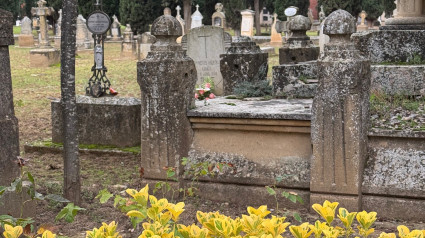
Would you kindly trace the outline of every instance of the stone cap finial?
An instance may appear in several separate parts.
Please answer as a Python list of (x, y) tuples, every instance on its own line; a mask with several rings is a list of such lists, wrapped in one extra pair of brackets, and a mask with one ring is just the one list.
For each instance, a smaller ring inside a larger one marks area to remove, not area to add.
[(215, 10), (218, 12), (222, 12), (223, 10), (223, 4), (221, 3), (217, 3), (215, 6)]
[(44, 6), (48, 3), (44, 0), (40, 0), (37, 2), (39, 8), (40, 7), (46, 7)]
[(171, 9), (167, 7), (164, 9), (164, 15), (172, 16), (171, 15)]
[(154, 20), (154, 21), (151, 28), (151, 34), (154, 36), (176, 36), (176, 38), (182, 35), (182, 27), (178, 20), (172, 16), (170, 15), (163, 15)]
[(12, 13), (9, 12), (2, 9), (0, 9), (0, 46), (11, 45), (15, 44), (14, 43), (13, 28), (13, 17)]
[(344, 10), (339, 9), (333, 12), (327, 17), (324, 23), (323, 33), (327, 35), (350, 35), (356, 32), (356, 20), (351, 14)]
[(311, 20), (307, 17), (300, 15), (296, 15), (298, 16), (294, 16), (289, 22), (288, 25), (288, 29), (291, 31), (306, 31), (311, 29), (311, 24), (312, 26)]

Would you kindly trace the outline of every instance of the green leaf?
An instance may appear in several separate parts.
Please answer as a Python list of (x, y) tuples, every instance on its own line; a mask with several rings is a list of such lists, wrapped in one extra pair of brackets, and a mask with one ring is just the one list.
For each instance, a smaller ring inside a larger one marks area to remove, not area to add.
[(35, 185), (35, 182), (34, 178), (30, 172), (26, 172), (28, 178), (30, 182), (34, 185)]
[[(34, 192), (34, 197), (33, 195), (32, 199), (39, 200), (44, 200), (45, 198), (42, 194), (35, 191)], [(51, 195), (51, 196), (55, 196), (55, 195)], [(49, 196), (48, 194), (46, 197)], [(58, 195), (56, 195), (56, 196), (60, 196)], [(67, 202), (69, 202), (68, 200)]]
[(302, 219), (299, 214), (295, 212), (293, 215), (294, 219), (299, 222), (302, 222)]
[(276, 195), (276, 191), (272, 188), (268, 186), (266, 186), (267, 192), (270, 193), (268, 194), (273, 196)]
[(0, 215), (0, 226), (1, 224), (4, 228), (4, 224), (7, 224), (12, 226), (16, 226), (16, 220), (17, 222), (16, 218), (13, 217), (9, 215)]
[(283, 197), (288, 198), (290, 194), (288, 193), (290, 192), (283, 191), (282, 194)]
[(289, 194), (289, 195), (288, 199), (294, 203), (296, 203), (297, 199), (297, 196), (292, 194)]
[(276, 176), (276, 180), (275, 178), (276, 182), (280, 183), (278, 182), (280, 182), (284, 179), (283, 178), (282, 176), (278, 176), (277, 178)]
[(167, 178), (171, 178), (175, 176), (175, 171), (171, 170), (167, 170)]
[(55, 221), (58, 221), (62, 219), (69, 223), (73, 222), (75, 217), (76, 216), (78, 211), (82, 210), (86, 210), (85, 209), (74, 205), (73, 203), (69, 203), (68, 205), (61, 210), (58, 214), (55, 219)]
[(35, 222), (34, 221), (31, 217), (27, 218), (18, 218), (16, 221), (16, 226), (20, 226), (24, 227)]
[(297, 201), (302, 204), (304, 204), (304, 203), (303, 199), (299, 196), (297, 196)]
[(113, 194), (112, 194), (105, 188), (106, 189), (102, 189), (95, 198), (99, 198), (101, 204), (103, 204), (107, 202), (112, 196), (113, 198)]
[(7, 189), (8, 188), (4, 186), (0, 186), (0, 198), (3, 194)]
[(183, 165), (186, 165), (188, 162), (188, 158), (187, 157), (183, 157), (181, 161), (182, 166)]
[[(7, 190), (11, 192), (17, 191), (17, 188), (21, 182), (22, 181), (21, 178), (16, 178), (11, 184), (8, 188), (7, 186)], [(18, 191), (19, 193), (19, 190)]]
[(58, 202), (65, 203), (69, 203), (70, 201), (59, 195), (53, 194), (49, 194), (45, 196), (45, 200), (46, 199)]

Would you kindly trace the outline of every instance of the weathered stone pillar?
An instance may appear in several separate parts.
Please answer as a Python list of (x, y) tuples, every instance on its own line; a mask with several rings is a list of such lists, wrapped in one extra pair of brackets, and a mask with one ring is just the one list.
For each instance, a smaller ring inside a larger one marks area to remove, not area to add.
[(220, 68), (223, 78), (223, 83), (224, 95), (228, 95), (233, 94), (234, 87), (243, 82), (253, 82), (267, 79), (268, 63), (268, 53), (263, 53), (258, 45), (248, 37), (244, 36), (238, 37), (231, 43), (231, 47), (225, 53), (220, 55)]
[(136, 58), (136, 44), (134, 38), (134, 34), (132, 31), (130, 24), (127, 24), (123, 34), (123, 40), (121, 44), (121, 57), (125, 57)]
[(186, 55), (181, 46), (176, 43), (176, 39), (182, 34), (182, 29), (181, 25), (175, 18), (170, 15), (163, 15), (155, 20), (151, 29), (151, 34), (157, 38), (156, 42), (152, 45), (151, 50), (146, 59), (138, 63), (138, 80), (142, 93), (141, 131), (142, 129), (141, 148), (141, 163), (146, 178), (160, 179), (166, 177), (166, 171), (162, 168), (167, 167), (174, 167), (182, 157), (187, 156), (191, 142), (192, 135), (191, 126), (186, 114), (194, 91), (197, 75), (194, 61)]
[(388, 30), (425, 30), (425, 0), (397, 0), (397, 14), (392, 18), (386, 20), (385, 25), (381, 27), (381, 29)]
[(301, 15), (297, 15), (290, 20), (288, 24), (288, 28), (293, 34), (288, 40), (288, 44), (286, 44), (281, 48), (279, 50), (279, 64), (284, 64), (302, 62), (308, 61), (317, 60), (319, 53), (319, 48), (315, 46), (310, 39), (310, 37), (306, 35), (306, 31), (310, 30), (312, 24), (309, 18)]
[(345, 207), (350, 211), (358, 211), (361, 207), (361, 193), (363, 165), (367, 155), (367, 133), (369, 126), (369, 98), (370, 76), (370, 61), (362, 56), (350, 41), (350, 35), (356, 31), (355, 18), (343, 10), (337, 10), (328, 16), (324, 23), (324, 33), (330, 36), (330, 42), (325, 45), (324, 54), (318, 59), (318, 73), (319, 83), (312, 110), (312, 132), (313, 154), (311, 162), (311, 180), (310, 184), (311, 198), (310, 203), (321, 203), (326, 199), (340, 202), (341, 206)]
[[(13, 180), (19, 176), (19, 168), (17, 161), (19, 154), (19, 142), (18, 121), (15, 115), (14, 111), (11, 74), (9, 50), (8, 46), (14, 44), (13, 29), (13, 16), (10, 12), (0, 9), (0, 94), (0, 186), (8, 186)], [(0, 214), (10, 214), (16, 217), (20, 217), (20, 206), (22, 202), (22, 197), (13, 192), (6, 192), (1, 199), (0, 208)], [(34, 205), (33, 203), (27, 203), (25, 210), (25, 215), (32, 216), (35, 214)], [(28, 199), (26, 195), (24, 199)]]

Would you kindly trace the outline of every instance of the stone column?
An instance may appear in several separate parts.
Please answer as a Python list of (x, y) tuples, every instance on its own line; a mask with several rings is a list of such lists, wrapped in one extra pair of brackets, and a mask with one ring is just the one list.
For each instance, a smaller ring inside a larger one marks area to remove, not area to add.
[(62, 16), (62, 9), (61, 9), (57, 12), (59, 13), (59, 17), (57, 21), (56, 28), (56, 34), (54, 38), (54, 44), (56, 48), (60, 49), (61, 47), (61, 32)]
[(425, 30), (425, 0), (397, 0), (396, 5), (397, 3), (397, 14), (392, 18), (386, 20), (385, 25), (380, 29), (387, 30)]
[(356, 31), (356, 22), (354, 17), (344, 10), (337, 10), (330, 14), (324, 22), (324, 33), (330, 36), (330, 42), (325, 45), (324, 52), (318, 60), (318, 75), (319, 83), (312, 110), (312, 132), (313, 154), (311, 161), (311, 178), (310, 187), (311, 195), (310, 200), (311, 204), (321, 203), (326, 199), (340, 202), (341, 206), (346, 208), (350, 211), (357, 211), (361, 209), (362, 193), (361, 194), (363, 168), (367, 153), (367, 135), (369, 124), (370, 61), (362, 56), (350, 41), (350, 35)]
[[(11, 74), (9, 50), (9, 45), (14, 45), (13, 28), (13, 16), (10, 12), (0, 9), (0, 89), (1, 87), (0, 96), (0, 186), (9, 186), (12, 181), (19, 176), (19, 168), (17, 161), (19, 154), (19, 140), (18, 121), (15, 115), (14, 111)], [(12, 193), (6, 192), (1, 199), (0, 208), (0, 214), (10, 214), (16, 217), (20, 217), (21, 196), (13, 192)], [(34, 203), (27, 203), (24, 215), (34, 217), (35, 213), (34, 207)], [(24, 199), (29, 199), (26, 195)]]
[(175, 18), (170, 15), (163, 15), (155, 20), (151, 29), (151, 34), (157, 38), (156, 42), (152, 45), (151, 50), (146, 59), (138, 63), (138, 82), (140, 86), (142, 94), (141, 128), (142, 132), (141, 151), (141, 165), (144, 170), (145, 178), (162, 179), (166, 178), (166, 172), (163, 167), (176, 167), (181, 158), (187, 156), (191, 142), (192, 135), (191, 126), (186, 114), (192, 98), (197, 77), (197, 74), (194, 61), (186, 55), (181, 46), (176, 43), (176, 38), (182, 35), (182, 28), (180, 23)]

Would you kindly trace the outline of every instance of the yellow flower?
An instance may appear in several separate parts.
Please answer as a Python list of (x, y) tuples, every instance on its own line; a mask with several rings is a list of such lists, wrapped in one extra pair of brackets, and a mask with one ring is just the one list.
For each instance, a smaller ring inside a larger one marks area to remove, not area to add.
[(334, 220), (335, 214), (336, 209), (339, 204), (338, 202), (334, 202), (332, 203), (327, 200), (323, 203), (323, 206), (319, 204), (313, 204), (312, 207), (316, 212), (324, 218), (326, 222), (330, 225), (333, 220)]
[(248, 213), (251, 215), (256, 215), (261, 217), (262, 218), (263, 218), (269, 214), (270, 214), (270, 211), (267, 210), (267, 206), (265, 205), (260, 206), (258, 209), (256, 209), (250, 206), (247, 209)]
[(401, 225), (397, 227), (397, 229), (399, 232), (399, 237), (402, 238), (424, 238), (424, 234), (423, 231), (419, 230), (414, 230), (410, 231), (406, 226), (402, 225)]
[(55, 238), (56, 236), (56, 234), (54, 234), (50, 231), (49, 230), (45, 230), (42, 234), (42, 238)]
[(321, 223), (321, 222), (317, 220), (315, 223), (315, 225), (309, 225), (309, 227), (314, 233), (316, 238), (320, 238), (323, 230), (326, 229), (328, 229), (328, 227), (326, 223), (326, 222)]
[(338, 229), (336, 229), (332, 227), (327, 227), (329, 228), (325, 229), (322, 231), (325, 238), (337, 238), (339, 236), (340, 232), (340, 230)]
[(279, 236), (286, 231), (286, 228), (291, 224), (288, 222), (284, 222), (286, 218), (284, 217), (280, 217), (272, 216), (272, 218), (270, 219), (264, 219), (262, 223), (262, 227), (263, 226), (266, 233), (269, 234), (273, 235), (273, 237), (277, 237)]
[(298, 226), (293, 226), (295, 225), (290, 226), (289, 229), (292, 234), (295, 238), (308, 238), (313, 232), (313, 230), (310, 230), (308, 221)]
[(20, 226), (13, 227), (13, 226), (7, 224), (6, 223), (4, 227), (5, 231), (3, 232), (3, 236), (6, 238), (18, 238), (23, 232), (23, 228)]

